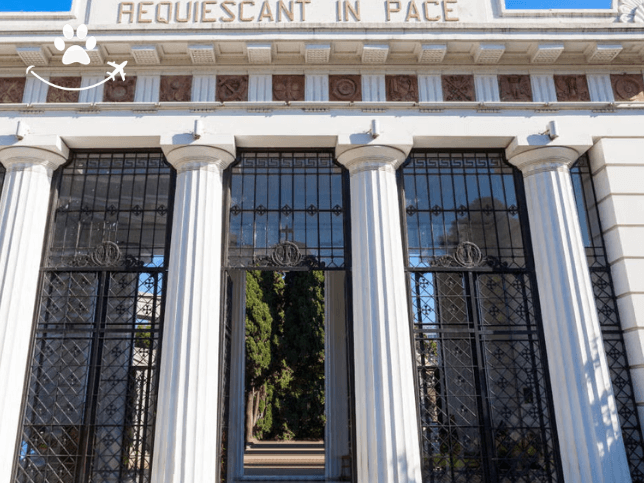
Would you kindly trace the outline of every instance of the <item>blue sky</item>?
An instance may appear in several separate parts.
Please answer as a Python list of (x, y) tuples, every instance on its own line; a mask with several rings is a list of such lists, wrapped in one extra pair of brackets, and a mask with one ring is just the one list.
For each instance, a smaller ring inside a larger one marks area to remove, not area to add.
[[(557, 8), (561, 9), (566, 8), (586, 9), (595, 8), (609, 8), (612, 0), (506, 0), (506, 7), (514, 9), (538, 9)], [(66, 11), (70, 10), (71, 4), (71, 0), (0, 0), (0, 11)]]

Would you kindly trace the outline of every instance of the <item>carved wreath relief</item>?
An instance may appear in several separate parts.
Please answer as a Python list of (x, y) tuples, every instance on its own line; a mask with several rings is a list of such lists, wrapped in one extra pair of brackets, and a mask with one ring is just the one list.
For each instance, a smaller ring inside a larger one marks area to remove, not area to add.
[(644, 0), (621, 0), (619, 5), (618, 10), (620, 14), (619, 21), (623, 23), (629, 23), (633, 22), (638, 23), (644, 23)]
[(500, 94), (501, 101), (506, 102), (531, 102), (533, 99), (530, 79), (530, 75), (499, 75), (498, 77)]
[(390, 76), (386, 76), (386, 97), (388, 101), (418, 102), (418, 81), (416, 76), (406, 75), (394, 75)]
[(556, 90), (557, 100), (561, 102), (586, 102), (590, 101), (590, 96), (585, 75), (555, 75), (554, 79)]
[[(51, 103), (75, 103), (79, 101), (79, 91), (67, 91), (59, 89), (50, 88), (47, 93), (47, 97), (46, 102)], [(81, 77), (51, 77), (50, 82), (59, 86), (69, 88), (81, 88)]]
[(305, 75), (272, 75), (273, 89), (273, 101), (305, 101)]
[(644, 101), (644, 82), (642, 76), (638, 74), (626, 74), (624, 75), (611, 75), (611, 82), (616, 102), (617, 101)]
[(135, 97), (136, 81), (136, 76), (126, 78), (125, 80), (116, 80), (106, 83), (104, 89), (104, 102), (133, 102)]
[(216, 100), (219, 102), (248, 101), (248, 75), (217, 75)]
[(180, 76), (161, 76), (160, 87), (160, 102), (187, 102), (191, 101), (192, 81), (192, 76), (186, 75), (182, 75)]
[(329, 100), (339, 102), (358, 102), (362, 100), (361, 89), (361, 75), (329, 75)]
[(26, 79), (24, 78), (0, 78), (0, 103), (21, 103), (23, 98)]
[(444, 75), (442, 78), (442, 85), (444, 101), (448, 102), (453, 101), (475, 101), (475, 94), (474, 77), (471, 75)]

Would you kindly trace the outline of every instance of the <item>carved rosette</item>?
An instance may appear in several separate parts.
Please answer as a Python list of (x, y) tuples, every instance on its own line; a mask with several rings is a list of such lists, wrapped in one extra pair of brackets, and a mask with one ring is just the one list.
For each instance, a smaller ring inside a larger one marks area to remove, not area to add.
[(474, 78), (472, 75), (442, 75), (442, 85), (444, 101), (449, 102), (461, 102), (474, 101), (476, 100)]
[(305, 101), (305, 75), (272, 75), (273, 101)]
[(133, 75), (132, 77), (128, 77), (124, 80), (115, 80), (105, 83), (103, 102), (133, 102), (135, 97), (136, 83), (137, 78)]
[(181, 75), (179, 76), (161, 76), (160, 85), (160, 102), (191, 102), (192, 82), (192, 76), (188, 75)]
[(358, 102), (362, 100), (361, 85), (361, 75), (329, 75), (329, 100), (339, 102)]
[(590, 101), (590, 95), (585, 75), (555, 75), (554, 79), (556, 90), (557, 100), (561, 102), (586, 102)]
[(530, 75), (499, 75), (498, 77), (500, 96), (501, 101), (506, 102), (532, 102), (533, 98), (530, 79)]
[(619, 21), (623, 23), (644, 23), (644, 0), (621, 0), (618, 9), (620, 14)]
[(418, 81), (417, 76), (407, 75), (385, 75), (386, 87), (386, 97), (387, 101), (418, 102)]
[(641, 74), (626, 74), (622, 75), (611, 75), (611, 82), (614, 95), (616, 101), (644, 101), (644, 82)]
[(24, 77), (11, 77), (7, 78), (0, 78), (0, 103), (22, 103), (26, 80)]
[[(50, 87), (47, 93), (47, 97), (46, 102), (51, 103), (76, 103), (79, 99), (79, 91), (68, 91), (51, 87)], [(61, 87), (72, 88), (81, 88), (81, 77), (51, 77), (50, 82)]]
[(248, 101), (248, 75), (218, 75), (216, 79), (217, 84), (216, 91), (216, 100), (219, 102), (223, 102)]

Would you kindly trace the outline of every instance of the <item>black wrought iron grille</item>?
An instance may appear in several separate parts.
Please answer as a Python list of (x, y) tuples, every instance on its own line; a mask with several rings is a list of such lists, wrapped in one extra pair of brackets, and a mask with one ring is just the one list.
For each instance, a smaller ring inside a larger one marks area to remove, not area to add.
[(423, 482), (563, 482), (555, 431), (550, 389), (526, 225), (527, 221), (519, 177), (498, 152), (413, 152), (400, 172), (404, 194), (411, 300), (421, 431)]
[(644, 450), (642, 433), (635, 400), (632, 381), (624, 342), (610, 267), (607, 259), (592, 177), (587, 156), (582, 156), (571, 170), (572, 179), (587, 257), (603, 339), (624, 440), (633, 483), (644, 483)]
[(5, 170), (4, 165), (3, 167), (1, 163), (0, 165), (0, 193), (1, 195), (4, 181), (5, 174)]
[(163, 316), (163, 308), (174, 175), (161, 153), (76, 153), (69, 164), (60, 172), (54, 185), (57, 192), (42, 273), (32, 356), (29, 371), (21, 437), (18, 445), (14, 481), (24, 483), (149, 482), (153, 443), (153, 431)]
[(296, 270), (301, 269), (346, 269), (347, 263), (345, 248), (346, 198), (344, 194), (348, 181), (345, 170), (334, 162), (332, 153), (316, 152), (243, 152), (232, 169), (231, 184), (231, 198), (229, 226), (228, 261), (229, 268), (276, 269)]

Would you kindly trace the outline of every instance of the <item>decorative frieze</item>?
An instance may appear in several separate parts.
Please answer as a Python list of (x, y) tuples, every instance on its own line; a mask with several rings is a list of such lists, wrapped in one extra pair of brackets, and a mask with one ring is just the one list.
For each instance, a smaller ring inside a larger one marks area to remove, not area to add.
[(555, 75), (554, 77), (557, 99), (560, 102), (590, 102), (590, 95), (585, 75)]
[(419, 93), (419, 102), (443, 102), (443, 97), (441, 79), (441, 75), (418, 75)]
[[(46, 102), (47, 94), (49, 87), (46, 83), (41, 81), (35, 77), (27, 76), (22, 103), (28, 104), (37, 103), (42, 103)], [(45, 76), (44, 79), (49, 80), (49, 76)]]
[(223, 102), (248, 101), (248, 84), (249, 80), (248, 75), (222, 75), (217, 76), (216, 99), (219, 102)]
[[(95, 103), (103, 101), (104, 91), (105, 84), (101, 84), (97, 86), (99, 87), (91, 88), (80, 91), (79, 96), (79, 103)], [(104, 80), (104, 76), (90, 76), (82, 76), (81, 87), (89, 87), (98, 84), (103, 80)]]
[(534, 102), (548, 103), (557, 101), (557, 96), (553, 76), (550, 74), (538, 74), (530, 76)]
[(25, 88), (26, 78), (22, 77), (12, 77), (8, 78), (0, 78), (0, 103), (21, 103), (23, 98)]
[(249, 75), (248, 94), (248, 102), (269, 102), (273, 100), (272, 87), (272, 75), (268, 74), (253, 74)]
[(587, 79), (591, 101), (596, 102), (613, 102), (614, 98), (612, 90), (610, 75), (606, 74), (588, 74)]
[(386, 95), (385, 76), (376, 74), (374, 75), (362, 75), (362, 100), (366, 102), (383, 102), (387, 99)]
[(274, 101), (305, 101), (305, 75), (273, 75), (273, 84), (272, 89)]
[(191, 98), (192, 102), (215, 102), (216, 84), (216, 75), (194, 75), (192, 81), (192, 96)]
[(445, 102), (450, 102), (459, 101), (468, 102), (475, 101), (475, 92), (474, 77), (471, 75), (444, 75), (442, 78), (442, 88)]
[(360, 75), (329, 75), (329, 100), (339, 102), (358, 102), (362, 100), (362, 83)]
[(137, 78), (134, 76), (125, 78), (125, 80), (115, 80), (105, 83), (103, 101), (106, 102), (133, 102), (135, 95)]
[(498, 80), (500, 95), (500, 100), (504, 102), (531, 102), (533, 101), (531, 84), (529, 75), (499, 75)]
[(625, 74), (621, 75), (611, 75), (610, 78), (613, 92), (616, 101), (644, 101), (644, 81), (641, 74)]
[(329, 100), (329, 76), (325, 74), (312, 74), (310, 75), (306, 75), (305, 80), (305, 100), (311, 102), (323, 102)]
[(476, 100), (480, 102), (500, 102), (500, 97), (497, 75), (475, 75), (474, 78), (475, 82)]
[(416, 76), (408, 75), (388, 75), (385, 77), (386, 85), (386, 97), (387, 101), (418, 102), (419, 98), (418, 89), (418, 80)]
[(160, 87), (160, 94), (159, 98), (160, 102), (188, 102), (191, 100), (192, 86), (192, 76), (188, 75), (181, 75), (179, 76), (161, 76)]
[[(47, 93), (46, 102), (51, 103), (75, 103), (79, 101), (79, 91), (68, 91), (54, 88), (50, 88)], [(51, 77), (50, 82), (61, 87), (70, 88), (80, 88), (82, 79), (79, 77)]]

